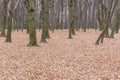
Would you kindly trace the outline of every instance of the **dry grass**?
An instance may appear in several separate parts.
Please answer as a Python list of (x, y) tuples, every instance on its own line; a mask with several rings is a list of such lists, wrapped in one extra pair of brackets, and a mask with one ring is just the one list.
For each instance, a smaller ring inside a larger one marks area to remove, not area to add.
[[(120, 80), (120, 34), (116, 34), (115, 37), (117, 38), (113, 39), (105, 39), (104, 43), (99, 45), (99, 46), (94, 45), (97, 38), (100, 33), (101, 32), (96, 32), (92, 30), (90, 30), (85, 33), (81, 31), (77, 32), (73, 39), (67, 39), (68, 31), (66, 30), (62, 31), (55, 31), (55, 33), (50, 33), (51, 37), (51, 39), (49, 39), (47, 44), (41, 43), (39, 43), (39, 47), (27, 47), (26, 45), (28, 44), (29, 40), (28, 36), (24, 30), (23, 34), (22, 32), (13, 32), (12, 35), (12, 43), (6, 43), (4, 42), (5, 38), (0, 38), (0, 80)], [(41, 33), (37, 31), (38, 41), (39, 42)]]

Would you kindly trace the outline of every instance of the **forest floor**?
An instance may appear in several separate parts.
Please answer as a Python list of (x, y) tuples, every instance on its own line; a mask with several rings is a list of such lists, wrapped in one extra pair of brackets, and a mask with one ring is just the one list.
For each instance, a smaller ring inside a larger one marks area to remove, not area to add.
[(37, 31), (37, 36), (39, 46), (37, 47), (31, 47), (25, 46), (28, 44), (29, 40), (29, 36), (30, 35), (26, 34), (26, 31), (22, 32), (16, 32), (16, 31), (12, 33), (12, 43), (5, 43), (5, 38), (0, 38), (0, 80), (120, 80), (120, 33), (115, 35), (115, 39), (105, 39), (103, 44), (97, 45), (95, 45), (95, 42), (98, 37), (100, 33), (99, 31), (89, 30), (87, 32), (83, 32), (81, 31), (77, 32), (75, 36), (73, 36), (73, 39), (68, 39), (68, 31), (66, 30), (60, 31), (62, 30), (58, 30), (53, 33), (50, 32), (51, 39), (47, 40), (48, 41), (45, 45), (45, 43), (39, 43), (40, 42), (40, 38), (41, 32)]

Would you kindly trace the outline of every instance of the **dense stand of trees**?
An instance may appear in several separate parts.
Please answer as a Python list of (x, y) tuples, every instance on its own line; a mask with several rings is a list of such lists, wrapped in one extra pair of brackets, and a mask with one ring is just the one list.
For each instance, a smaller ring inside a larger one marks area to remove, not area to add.
[(23, 29), (26, 29), (28, 34), (29, 34), (30, 38), (29, 37), (30, 42), (29, 42), (28, 46), (37, 46), (36, 31), (36, 29), (42, 29), (41, 39), (40, 42), (48, 42), (45, 40), (50, 38), (49, 31), (55, 32), (53, 31), (56, 29), (61, 29), (61, 30), (65, 29), (69, 29), (68, 36), (68, 38), (72, 38), (72, 35), (75, 35), (75, 32), (81, 30), (85, 32), (86, 32), (87, 29), (93, 29), (101, 31), (101, 33), (98, 37), (95, 44), (98, 45), (100, 44), (98, 43), (103, 43), (104, 38), (114, 38), (114, 34), (119, 32), (120, 14), (120, 5), (119, 7), (120, 1), (118, 0), (0, 0), (0, 32), (1, 30), (0, 36), (2, 37), (6, 37), (6, 42), (11, 42), (11, 36), (12, 30), (16, 30), (19, 31), (19, 30), (23, 31)]

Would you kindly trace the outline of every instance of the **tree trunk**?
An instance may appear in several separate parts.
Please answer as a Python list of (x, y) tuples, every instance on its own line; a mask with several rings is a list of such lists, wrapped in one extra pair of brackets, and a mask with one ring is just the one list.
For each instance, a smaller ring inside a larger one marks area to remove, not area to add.
[(41, 18), (42, 22), (41, 20), (42, 26), (42, 31), (41, 42), (46, 42), (46, 38), (50, 38), (49, 31), (49, 1), (47, 0), (41, 0), (42, 9), (41, 12), (41, 16), (40, 14)]
[(12, 25), (13, 13), (13, 5), (14, 1), (12, 0), (10, 0), (10, 7), (9, 11), (8, 20), (7, 33), (6, 42), (13, 42), (11, 41), (11, 37)]
[(4, 37), (5, 35), (5, 30), (7, 22), (6, 18), (7, 20), (6, 16), (7, 18), (7, 2), (8, 4), (7, 0), (4, 0), (4, 11), (3, 20), (3, 24), (1, 28), (1, 36)]
[(73, 34), (74, 35), (75, 35), (74, 22), (74, 10), (73, 1), (71, 0), (69, 0), (68, 4), (69, 8), (69, 34), (70, 35), (67, 37), (71, 39)]
[(37, 46), (36, 32), (35, 21), (34, 17), (35, 15), (35, 1), (33, 0), (26, 0), (25, 4), (26, 2), (26, 6), (28, 11), (28, 22), (29, 34), (29, 38), (30, 42), (29, 42), (28, 46)]

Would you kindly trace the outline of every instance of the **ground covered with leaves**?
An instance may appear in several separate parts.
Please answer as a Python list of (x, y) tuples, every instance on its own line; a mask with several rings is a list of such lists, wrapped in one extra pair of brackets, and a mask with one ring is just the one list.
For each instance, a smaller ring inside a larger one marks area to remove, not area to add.
[(29, 42), (29, 36), (30, 35), (26, 34), (26, 31), (22, 32), (18, 32), (14, 31), (12, 34), (12, 43), (5, 43), (5, 38), (0, 38), (0, 80), (120, 80), (120, 34), (116, 34), (114, 39), (105, 39), (104, 43), (99, 45), (95, 45), (95, 42), (98, 37), (100, 33), (99, 31), (89, 30), (87, 32), (83, 32), (81, 31), (77, 32), (75, 36), (73, 36), (73, 39), (68, 39), (68, 31), (66, 30), (60, 31), (62, 30), (59, 30), (54, 32), (55, 33), (50, 32), (51, 39), (47, 40), (47, 43), (39, 43), (40, 42), (40, 38), (41, 32), (37, 31), (37, 36), (39, 46), (37, 47), (30, 47), (26, 46)]

